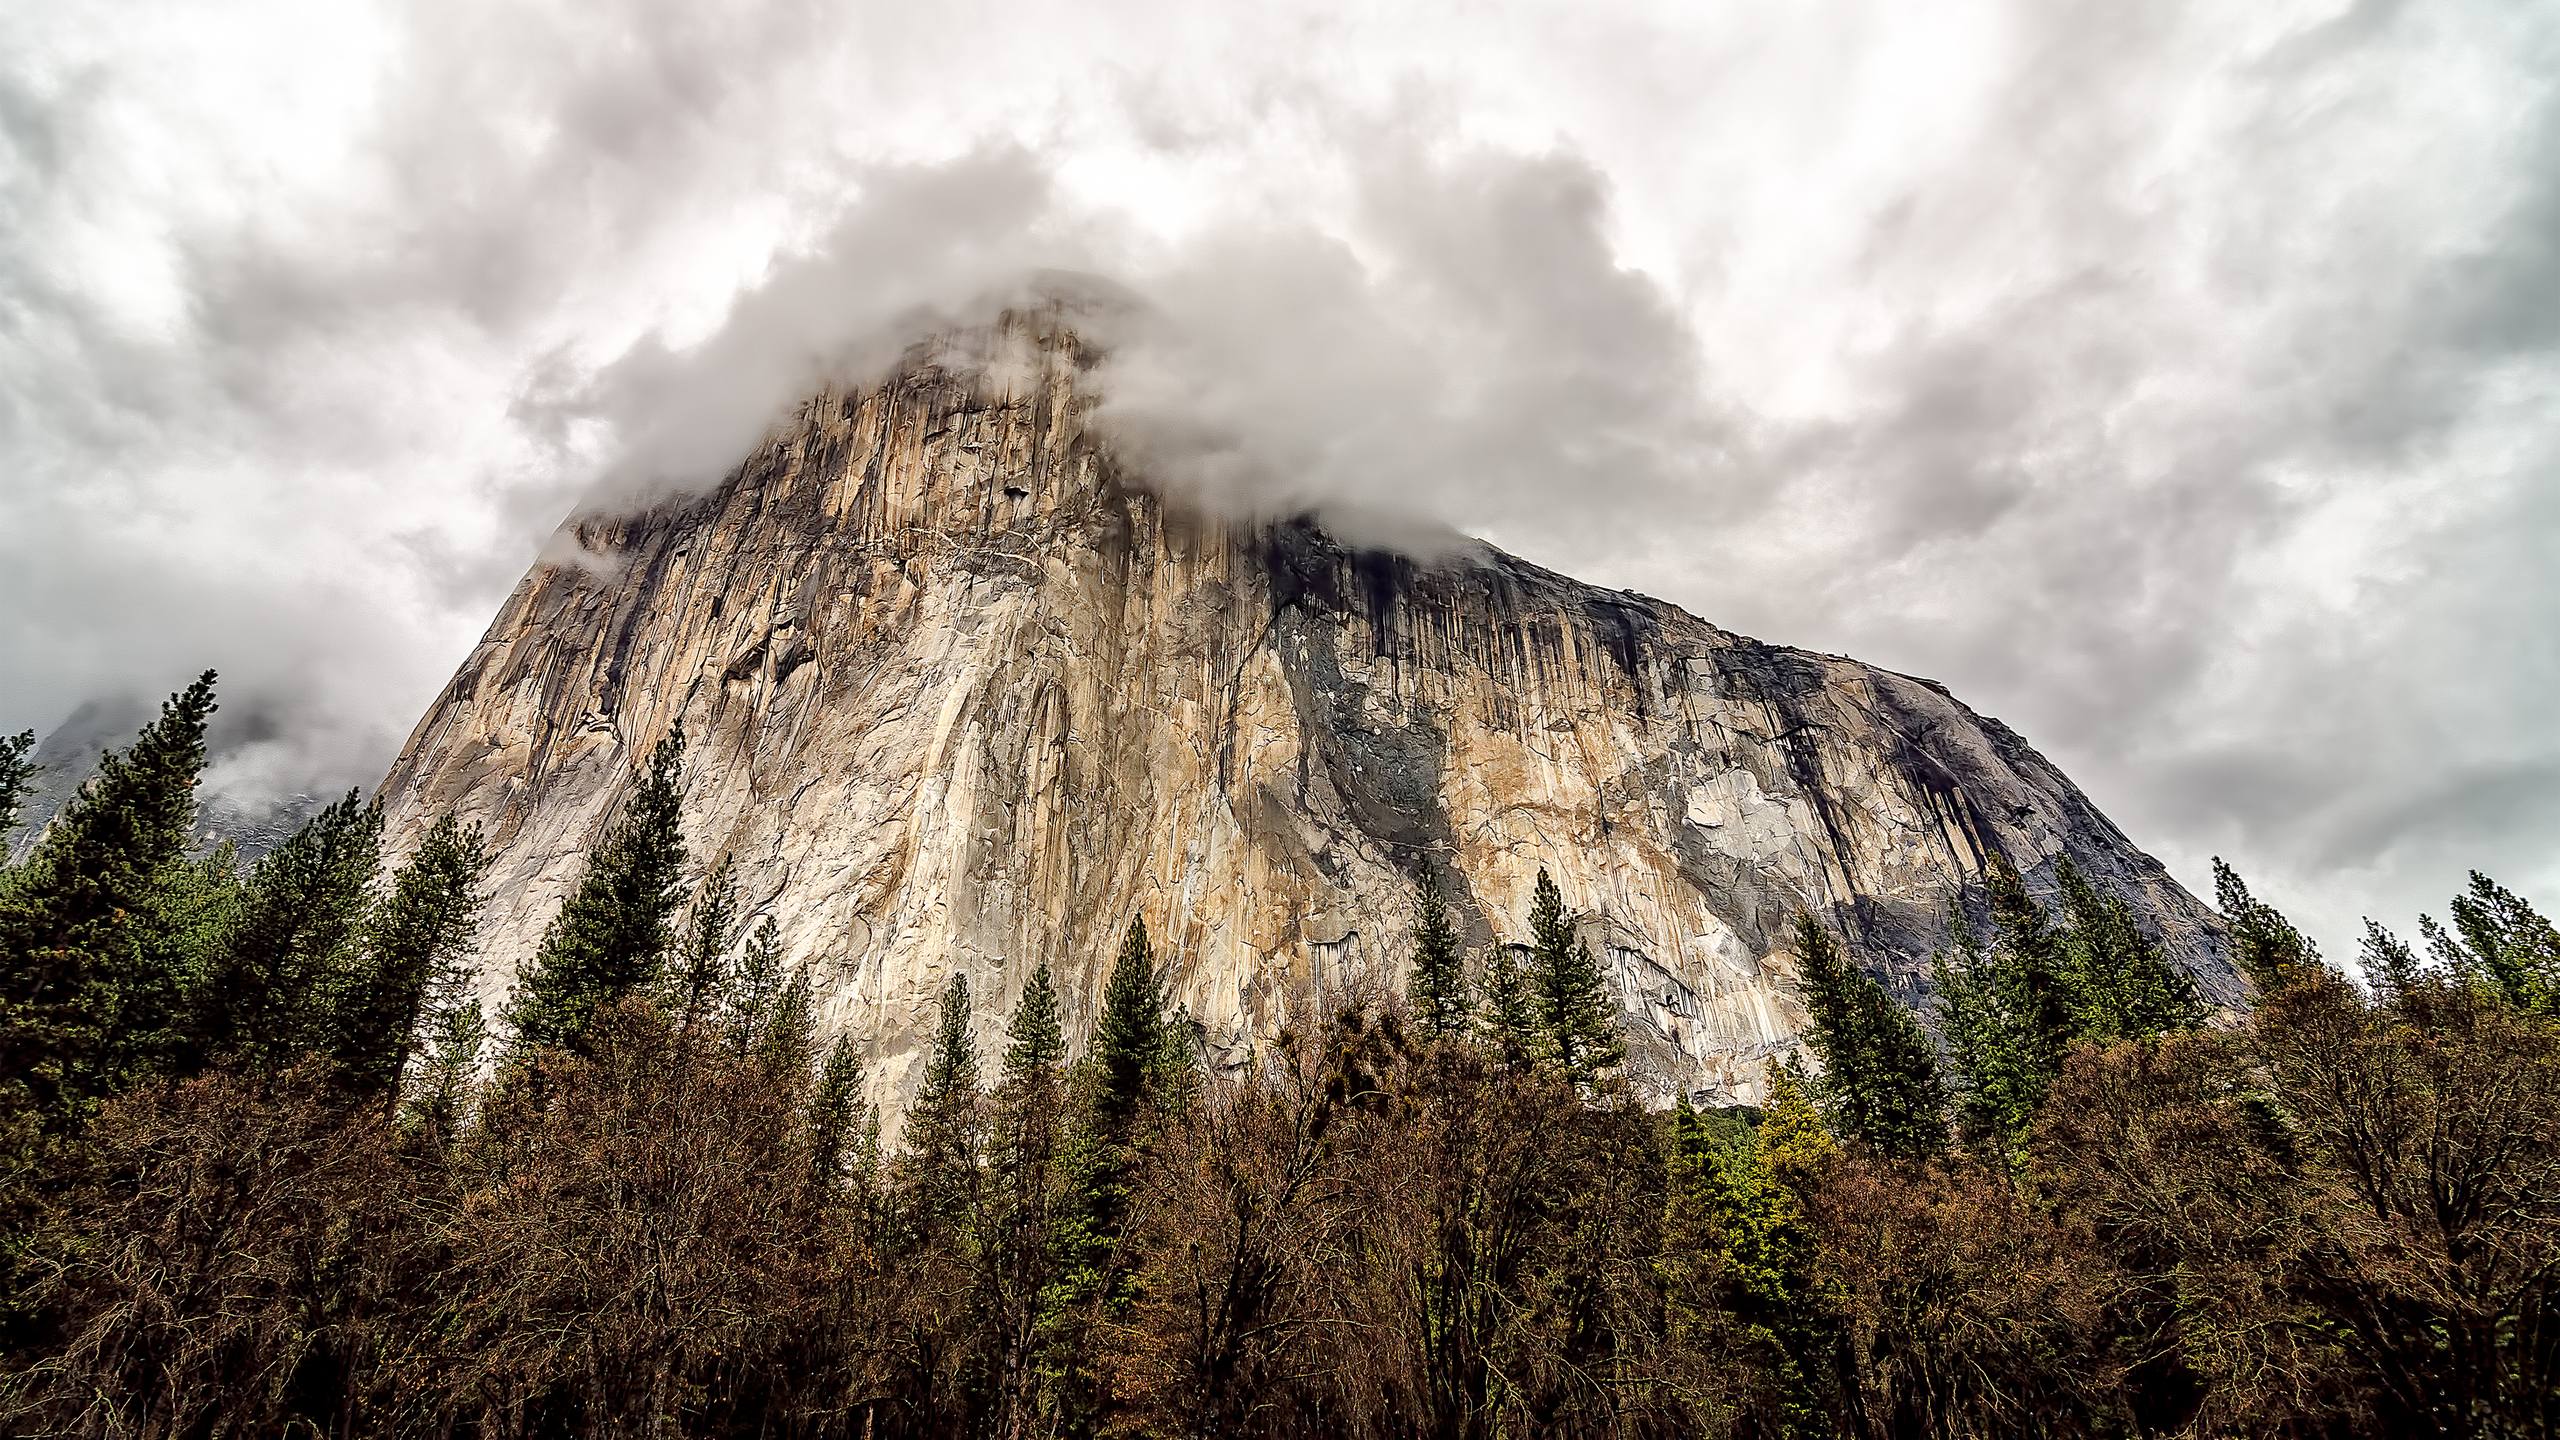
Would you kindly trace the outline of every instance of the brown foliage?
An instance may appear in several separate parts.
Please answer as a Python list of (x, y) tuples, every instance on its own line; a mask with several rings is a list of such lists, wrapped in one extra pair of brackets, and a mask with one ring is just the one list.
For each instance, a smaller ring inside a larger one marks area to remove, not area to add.
[(2102, 1433), (2113, 1413), (2117, 1373), (2097, 1344), (2102, 1306), (2077, 1241), (2020, 1196), (2002, 1173), (1973, 1167), (1919, 1171), (1846, 1156), (1831, 1162), (1808, 1194), (1808, 1217), (1818, 1236), (1820, 1288), (1841, 1331), (1843, 1375), (1857, 1432), (1870, 1435), (1994, 1436)]
[(1417, 1046), (1395, 1015), (1347, 1011), (1318, 1037), (1286, 1036), (1265, 1073), (1205, 1095), (1162, 1146), (1142, 1194), (1143, 1297), (1116, 1337), (1128, 1429), (1153, 1434), (1478, 1436), (1685, 1433), (1697, 1368), (1666, 1353), (1653, 1240), (1661, 1170), (1650, 1118), (1615, 1101), (1592, 1107), (1560, 1080), (1515, 1072), (1468, 1046)]
[(2089, 1231), (2109, 1266), (2117, 1319), (2164, 1392), (2187, 1388), (2188, 1423), (2210, 1433), (2547, 1434), (2560, 1425), (2560, 1334), (2551, 1310), (2560, 1280), (2560, 1047), (2550, 1022), (2485, 1003), (2463, 987), (2429, 982), (2392, 1007), (2368, 1007), (2333, 973), (2306, 972), (2267, 1000), (2247, 1030), (2080, 1054), (2058, 1085), (2038, 1139), (2060, 1204)]
[(221, 1075), (133, 1094), (106, 1108), (67, 1196), (64, 1224), (37, 1244), (30, 1298), (51, 1326), (49, 1351), (10, 1379), (5, 1412), (28, 1433), (139, 1436), (281, 1433), (294, 1423), (349, 1433), (383, 1413), (390, 1400), (381, 1357), (401, 1347), (400, 1301), (424, 1262), (403, 1212), (413, 1178), (379, 1127), (349, 1121), (326, 1084), (299, 1074), (272, 1088)]
[(2556, 1428), (2553, 1278), (2560, 1273), (2560, 1043), (2552, 1024), (2432, 981), (2377, 1009), (2330, 976), (2301, 974), (2245, 1027), (2074, 1053), (2042, 1114), (2024, 1172), (1954, 1163), (1923, 1170), (1818, 1143), (1783, 1167), (1790, 1254), (1811, 1256), (1776, 1289), (1691, 1206), (1669, 1205), (1661, 1121), (1472, 1045), (1416, 1040), (1392, 1008), (1352, 1007), (1280, 1042), (1252, 1074), (1199, 1084), (1131, 1153), (1126, 1230), (1107, 1262), (1117, 1282), (1064, 1313), (1050, 1306), (1057, 1200), (1076, 1181), (1049, 1158), (1077, 1129), (1068, 1085), (988, 1099), (988, 1158), (965, 1212), (916, 1210), (928, 1188), (904, 1166), (905, 1194), (849, 1193), (812, 1175), (806, 1080), (688, 1035), (639, 1002), (609, 1015), (583, 1057), (545, 1056), (497, 1084), (478, 1124), (452, 1142), (411, 1134), (300, 1074), (268, 1086), (216, 1074), (109, 1105), (25, 1256), (27, 1332), (0, 1374), (0, 1418), (21, 1433), (140, 1437), (258, 1435), (1251, 1436), (2052, 1435), (2548, 1435)]
[[(758, 1064), (672, 1030), (647, 1007), (633, 1004), (591, 1034), (592, 1062), (546, 1056), (538, 1112), (502, 1105), (465, 1161), (466, 1195), (434, 1228), (449, 1256), (434, 1322), (444, 1341), (442, 1362), (421, 1379), (437, 1407), (503, 1434), (562, 1430), (656, 1435), (804, 1389), (804, 1379), (783, 1369), (835, 1267), (862, 1257), (810, 1185), (796, 1089)], [(817, 1419), (839, 1407), (808, 1399), (780, 1407), (792, 1421)]]

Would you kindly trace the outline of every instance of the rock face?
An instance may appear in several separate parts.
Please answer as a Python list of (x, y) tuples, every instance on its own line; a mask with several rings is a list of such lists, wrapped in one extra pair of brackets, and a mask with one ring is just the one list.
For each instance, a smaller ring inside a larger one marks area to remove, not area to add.
[[(1293, 1011), (1402, 982), (1415, 872), (1437, 875), (1475, 949), (1523, 934), (1534, 875), (1547, 867), (1618, 983), (1638, 1082), (1654, 1096), (1748, 1099), (1801, 1026), (1785, 932), (1809, 908), (1903, 995), (1917, 996), (1952, 903), (1969, 902), (1995, 849), (2039, 883), (2061, 853), (2134, 902), (2178, 958), (2220, 995), (2234, 990), (2213, 919), (2024, 741), (1928, 682), (1732, 635), (1658, 600), (1589, 586), (1490, 551), (1435, 565), (1340, 545), (1310, 524), (1236, 525), (1186, 516), (1141, 489), (1085, 424), (1078, 344), (1048, 321), (1013, 317), (991, 335), (918, 353), (885, 385), (817, 396), (710, 495), (577, 524), (578, 554), (529, 573), (413, 735), (382, 789), (398, 849), (448, 807), (489, 827), (498, 856), (485, 935), (502, 992), (625, 796), (631, 767), (679, 720), (690, 738), (687, 802), (695, 855), (734, 857), (749, 903), (778, 917), (789, 953), (816, 966), (825, 1022), (869, 1047), (875, 1091), (893, 1107), (911, 1089), (947, 978), (969, 977), (988, 1055), (1032, 967), (1052, 965), (1076, 1027), (1089, 1026), (1122, 927), (1142, 914), (1213, 1057), (1233, 1064)], [(988, 369), (960, 352), (1000, 341), (1034, 358)]]

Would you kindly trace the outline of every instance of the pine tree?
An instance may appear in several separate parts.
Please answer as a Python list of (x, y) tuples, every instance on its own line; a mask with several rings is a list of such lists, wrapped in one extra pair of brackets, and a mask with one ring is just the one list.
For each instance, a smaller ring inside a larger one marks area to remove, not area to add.
[(1027, 982), (1008, 1029), (1008, 1045), (1004, 1064), (1008, 1082), (1053, 1084), (1066, 1053), (1062, 1013), (1049, 967), (1044, 963), (1037, 966)]
[(2206, 1011), (2189, 978), (2169, 961), (2158, 942), (2143, 930), (2129, 903), (2121, 895), (2101, 895), (2067, 856), (2058, 861), (2057, 872), (2067, 927), (2065, 933), (2066, 976), (2077, 993), (2077, 1034), (2108, 1039), (2141, 1039), (2201, 1025)]
[(487, 1028), (484, 1009), (476, 997), (464, 995), (439, 1010), (430, 1012), (424, 1028), (424, 1050), (414, 1075), (407, 1082), (400, 1112), (402, 1126), (434, 1147), (440, 1147), (460, 1132), (468, 1117)]
[(204, 728), (214, 708), (212, 671), (171, 699), (126, 751), (103, 756), (97, 775), (66, 806), (0, 891), (0, 1152), (26, 1154), (41, 1134), (58, 1136), (79, 1129), (97, 1102), (165, 1061), (177, 1038), (181, 982), (161, 912), (172, 871), (184, 864), (195, 811), (194, 788), (205, 763)]
[(848, 1037), (839, 1036), (830, 1048), (809, 1106), (809, 1144), (812, 1186), (827, 1196), (843, 1194), (859, 1140), (858, 1117), (865, 1108), (859, 1095), (863, 1069)]
[(635, 788), (620, 819), (590, 856), (586, 873), (551, 925), (509, 1005), (506, 1023), (519, 1050), (547, 1047), (580, 1048), (597, 1012), (635, 992), (648, 993), (660, 983), (671, 940), (672, 923), (684, 900), (681, 881), (687, 855), (681, 833), (682, 727), (677, 725), (656, 748), (646, 769), (635, 776)]
[(36, 737), (32, 730), (24, 730), (13, 736), (0, 737), (0, 867), (4, 867), (21, 805), (40, 768), (31, 759)]
[(941, 1001), (938, 1029), (907, 1124), (902, 1162), (912, 1231), (922, 1236), (965, 1229), (974, 1222), (979, 1175), (980, 1079), (971, 1028), (970, 990), (965, 976), (953, 976)]
[(182, 1070), (200, 1027), (194, 1013), (206, 978), (220, 970), (246, 898), (245, 869), (234, 843), (225, 840), (208, 853), (182, 859), (166, 869), (151, 898), (151, 913), (143, 947), (145, 969), (160, 980), (156, 1006), (124, 1005), (120, 1012), (120, 1029), (158, 1037), (140, 1068), (157, 1073)]
[(2218, 857), (2212, 859), (2217, 905), (2228, 923), (2228, 941), (2234, 963), (2263, 996), (2285, 985), (2294, 969), (2316, 967), (2320, 961), (2319, 950), (2278, 911), (2255, 898), (2235, 870)]
[(1080, 1327), (1095, 1305), (1123, 1309), (1135, 1294), (1129, 1276), (1115, 1266), (1130, 1198), (1131, 1177), (1147, 1139), (1143, 1123), (1152, 1105), (1161, 1103), (1164, 1072), (1176, 1045), (1142, 916), (1132, 918), (1105, 989), (1101, 1014), (1082, 1068), (1080, 1116), (1061, 1134), (1057, 1159), (1060, 1201), (1053, 1213), (1046, 1250), (1051, 1280), (1039, 1302), (1039, 1317), (1052, 1385), (1072, 1407), (1093, 1383), (1078, 1361)]
[(1624, 1062), (1624, 1040), (1615, 1023), (1618, 1007), (1612, 1003), (1599, 968), (1587, 945), (1576, 940), (1558, 890), (1543, 867), (1536, 880), (1531, 919), (1531, 992), (1541, 1028), (1544, 1053), (1572, 1080), (1587, 1087), (1604, 1071)]
[(1062, 1100), (1062, 1069), (1066, 1055), (1062, 1011), (1047, 964), (1038, 965), (1026, 985), (1008, 1028), (998, 1111), (997, 1162), (1010, 1201), (1045, 1206)]
[[(1684, 1099), (1675, 1117), (1667, 1173), (1664, 1239), (1673, 1323), (1720, 1309), (1737, 1320), (1776, 1383), (1781, 1434), (1791, 1437), (1827, 1435), (1825, 1397), (1819, 1382), (1837, 1338), (1837, 1327), (1822, 1305), (1814, 1267), (1816, 1240), (1801, 1197), (1835, 1151), (1801, 1077), (1788, 1068), (1772, 1066), (1768, 1103), (1752, 1135), (1718, 1143)], [(1713, 1258), (1704, 1268), (1688, 1261), (1692, 1254)], [(1714, 1294), (1689, 1293), (1713, 1283)]]
[(744, 951), (727, 998), (723, 1022), (725, 1035), (732, 1052), (743, 1057), (755, 1051), (769, 1028), (787, 982), (783, 973), (783, 957), (777, 926), (770, 913), (761, 919)]
[(2432, 915), (2421, 914), (2419, 921), (2420, 932), (2427, 945), (2427, 966), (2447, 975), (2461, 977), (2476, 984), (2481, 978), (2476, 971), (2476, 959), (2465, 944), (2453, 936)]
[(1923, 1159), (1944, 1150), (1947, 1100), (1934, 1049), (1915, 1018), (1872, 978), (1851, 964), (1832, 935), (1807, 914), (1796, 921), (1795, 940), (1811, 1023), (1806, 1039), (1825, 1066), (1821, 1089), (1833, 1128), (1881, 1155), (1904, 1160)]
[(2358, 963), (2367, 986), (2377, 1000), (2386, 1005), (2399, 1003), (2419, 983), (2424, 970), (2412, 948), (2386, 927), (2366, 916), (2362, 922)]
[(682, 1031), (691, 1032), (708, 1022), (728, 984), (728, 957), (740, 923), (739, 895), (733, 862), (724, 857), (699, 883), (688, 913), (676, 962), (672, 969), (667, 1007)]
[(860, 1136), (853, 1149), (849, 1185), (849, 1197), (856, 1209), (876, 1221), (882, 1206), (883, 1151), (880, 1115), (877, 1107), (866, 1105)]
[(2470, 960), (2463, 969), (2481, 978), (2502, 1002), (2517, 1009), (2536, 1012), (2560, 1011), (2560, 932), (2529, 903), (2480, 872), (2471, 871), (2467, 893), (2452, 900), (2451, 913)]
[(1463, 955), (1437, 881), (1426, 871), (1418, 883), (1416, 919), (1413, 930), (1412, 972), (1407, 990), (1415, 1019), (1426, 1035), (1445, 1041), (1465, 1034), (1473, 1003), (1466, 986)]
[(1726, 1297), (1717, 1293), (1718, 1283), (1733, 1278), (1729, 1260), (1723, 1264), (1732, 1206), (1722, 1204), (1719, 1146), (1685, 1091), (1675, 1103), (1665, 1156), (1665, 1196), (1658, 1271), (1662, 1286), (1667, 1327), (1673, 1342), (1693, 1351), (1704, 1351), (1721, 1338), (1718, 1320), (1732, 1309)]
[(2032, 1033), (2005, 999), (2011, 989), (1961, 913), (1951, 923), (1952, 948), (1935, 958), (1935, 987), (1938, 993), (1940, 1026), (1958, 1082), (1960, 1119), (1967, 1138), (2011, 1159), (2044, 1093)]
[(1509, 945), (1497, 944), (1488, 956), (1485, 968), (1484, 1001), (1478, 1013), (1483, 1035), (1509, 1070), (1523, 1071), (1533, 1063), (1541, 1048), (1541, 1031), (1529, 973), (1519, 953)]
[(1869, 1069), (1875, 1077), (1870, 1126), (1859, 1137), (1878, 1154), (1913, 1163), (1943, 1153), (1947, 1147), (1949, 1100), (1936, 1049), (1912, 1012), (1869, 978), (1861, 999)]
[(1863, 1058), (1865, 1036), (1860, 1033), (1859, 979), (1866, 978), (1851, 965), (1829, 932), (1808, 914), (1799, 914), (1792, 928), (1801, 996), (1810, 1022), (1805, 1038), (1824, 1062), (1825, 1089), (1833, 1093), (1835, 1117), (1847, 1119), (1850, 1130), (1857, 1130), (1862, 1106), (1856, 1062)]
[(1985, 874), (1993, 926), (1994, 968), (2001, 1004), (2012, 1014), (2013, 1039), (2025, 1048), (2021, 1058), (2031, 1075), (2038, 1096), (2059, 1071), (2063, 1054), (2080, 1034), (2090, 1006), (2065, 936), (2055, 930), (2045, 909), (2029, 894), (2017, 870), (2004, 855), (1994, 853)]
[(380, 865), (381, 809), (351, 789), (255, 864), (243, 889), (237, 917), (215, 966), (193, 1002), (197, 1064), (229, 1063), (269, 1076), (330, 1045), (331, 999), (355, 978), (371, 916), (372, 890)]
[(754, 1051), (759, 1068), (774, 1084), (795, 1087), (806, 1083), (815, 1054), (815, 1014), (813, 974), (808, 964), (797, 967), (779, 995)]
[(1045, 1303), (1056, 1277), (1055, 1202), (1060, 1198), (1059, 1153), (1062, 1134), (1062, 1068), (1066, 1055), (1062, 1012), (1048, 966), (1041, 964), (1026, 983), (1010, 1023), (998, 1095), (992, 1160), (994, 1185), (987, 1250), (991, 1288), (996, 1407), (1016, 1419), (1033, 1414), (1038, 1407), (1040, 1334)]
[(1097, 1071), (1098, 1088), (1093, 1105), (1103, 1135), (1115, 1143), (1127, 1141), (1164, 1066), (1169, 1049), (1166, 1000), (1158, 981), (1143, 917), (1133, 917), (1104, 993), (1101, 1015), (1093, 1037), (1092, 1061)]
[(448, 811), (428, 830), (409, 859), (395, 873), (387, 895), (372, 920), (360, 963), (347, 972), (333, 999), (326, 1046), (346, 1087), (359, 1097), (395, 1096), (427, 1015), (450, 1013), (468, 985), (482, 899), (481, 888), (491, 861), (478, 825), (465, 826)]

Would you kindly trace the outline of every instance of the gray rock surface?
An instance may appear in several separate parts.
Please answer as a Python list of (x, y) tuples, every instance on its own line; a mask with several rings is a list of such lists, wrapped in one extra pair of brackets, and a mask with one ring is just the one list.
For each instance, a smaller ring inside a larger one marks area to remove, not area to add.
[[(1435, 564), (1344, 546), (1310, 523), (1242, 524), (1189, 515), (1149, 494), (1087, 427), (1079, 345), (1050, 315), (922, 352), (884, 385), (816, 396), (709, 495), (582, 521), (523, 581), (414, 733), (382, 789), (399, 849), (448, 807), (488, 826), (497, 850), (486, 987), (502, 993), (625, 795), (631, 766), (679, 719), (692, 741), (686, 794), (696, 855), (734, 857), (751, 904), (778, 917), (790, 953), (817, 966), (825, 1022), (869, 1047), (875, 1091), (893, 1106), (912, 1086), (945, 980), (965, 973), (980, 1001), (978, 1043), (991, 1056), (1031, 967), (1052, 964), (1077, 1030), (1089, 1026), (1122, 926), (1143, 914), (1215, 1056), (1235, 1062), (1290, 1015), (1340, 996), (1401, 985), (1415, 870), (1436, 873), (1476, 950), (1523, 934), (1534, 875), (1547, 867), (1617, 979), (1639, 1082), (1652, 1094), (1749, 1100), (1801, 1027), (1786, 925), (1807, 908), (1839, 928), (1862, 963), (1917, 1000), (1952, 904), (1977, 904), (1984, 857), (1998, 849), (2043, 884), (2060, 854), (2134, 901), (2176, 956), (2223, 998), (2236, 995), (2214, 919), (2021, 738), (1924, 681), (1730, 634), (1656, 599), (1589, 586), (1489, 550)], [(966, 355), (1001, 341), (1033, 361), (981, 368)]]

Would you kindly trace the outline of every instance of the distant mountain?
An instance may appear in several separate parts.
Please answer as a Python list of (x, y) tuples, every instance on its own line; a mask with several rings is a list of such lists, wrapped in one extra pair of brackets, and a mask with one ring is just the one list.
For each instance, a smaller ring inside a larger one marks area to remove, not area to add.
[[(1534, 876), (1548, 868), (1615, 977), (1638, 1076), (1653, 1093), (1748, 1099), (1803, 1025), (1787, 938), (1792, 915), (1810, 909), (1901, 994), (1919, 995), (1952, 907), (1977, 905), (1986, 858), (2005, 853), (2042, 889), (2062, 855), (2130, 902), (2211, 994), (2237, 996), (2215, 919), (2024, 740), (1923, 680), (1734, 635), (1656, 599), (1587, 585), (1490, 550), (1435, 565), (1342, 544), (1311, 522), (1241, 525), (1188, 514), (1157, 498), (1087, 426), (1081, 343), (1051, 314), (922, 349), (885, 385), (817, 396), (710, 494), (575, 525), (580, 562), (536, 565), (421, 722), (383, 786), (396, 848), (448, 807), (488, 826), (497, 854), (487, 927), (494, 990), (529, 952), (623, 797), (630, 768), (679, 720), (691, 739), (686, 795), (696, 854), (732, 856), (751, 904), (777, 917), (790, 951), (819, 965), (825, 1020), (866, 1043), (887, 1099), (907, 1091), (945, 981), (966, 974), (980, 1000), (979, 1041), (992, 1052), (1031, 967), (1049, 962), (1078, 1024), (1089, 1024), (1121, 927), (1143, 914), (1215, 1056), (1235, 1061), (1310, 1001), (1402, 983), (1415, 874), (1437, 876), (1474, 951), (1524, 934)], [(997, 374), (946, 360), (1001, 341), (1038, 357)]]
[[(19, 858), (94, 772), (104, 752), (124, 747), (158, 712), (157, 703), (136, 697), (113, 697), (88, 700), (40, 740), (33, 758), (40, 769), (15, 827), (6, 836), (8, 854)], [(287, 837), (327, 801), (307, 792), (281, 796), (241, 797), (217, 794), (208, 796), (198, 812), (197, 833), (200, 847), (207, 850), (228, 840), (245, 859), (256, 859)], [(215, 762), (238, 737), (227, 733), (219, 713), (208, 738), (208, 748)]]

